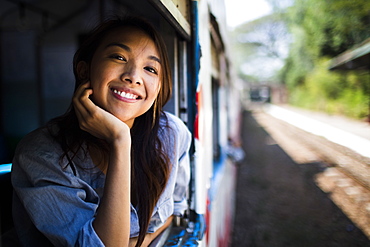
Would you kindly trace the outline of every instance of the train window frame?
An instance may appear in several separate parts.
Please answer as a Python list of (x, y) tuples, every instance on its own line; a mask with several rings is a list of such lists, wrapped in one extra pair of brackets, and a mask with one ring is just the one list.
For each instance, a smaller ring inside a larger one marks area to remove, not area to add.
[(169, 102), (164, 106), (164, 110), (172, 113), (182, 119), (185, 124), (188, 124), (189, 117), (188, 106), (188, 99), (189, 95), (188, 90), (188, 56), (189, 58), (188, 42), (181, 38), (175, 31), (175, 35), (164, 35), (165, 43), (169, 45), (167, 47), (172, 70), (172, 79), (173, 87), (172, 96)]
[(189, 41), (191, 40), (190, 9), (190, 1), (186, 1), (164, 0), (148, 0), (163, 16), (185, 40)]
[(178, 65), (179, 70), (178, 77), (178, 105), (179, 117), (186, 123), (188, 123), (188, 56), (189, 56), (187, 47), (188, 43), (184, 40), (178, 40)]
[(221, 155), (221, 151), (220, 130), (220, 106), (219, 101), (220, 103), (219, 86), (219, 81), (216, 77), (212, 77), (212, 86), (211, 84), (212, 90), (212, 102), (213, 108), (212, 106), (213, 116), (212, 127), (213, 147), (213, 159), (216, 163), (220, 161)]

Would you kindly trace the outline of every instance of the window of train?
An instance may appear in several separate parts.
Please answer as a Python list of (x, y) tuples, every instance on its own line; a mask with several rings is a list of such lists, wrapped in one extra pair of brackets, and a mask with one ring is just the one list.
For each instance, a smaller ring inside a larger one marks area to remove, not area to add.
[(188, 110), (187, 112), (188, 104), (188, 84), (187, 86), (188, 78), (188, 61), (187, 46), (187, 42), (182, 40), (176, 36), (171, 37), (171, 44), (166, 47), (172, 49), (168, 51), (172, 67), (173, 91), (172, 97), (169, 102), (165, 105), (164, 110), (171, 112), (182, 119), (186, 123), (188, 123)]
[(213, 135), (213, 156), (214, 162), (218, 162), (220, 159), (221, 154), (220, 141), (220, 123), (219, 119), (220, 107), (219, 87), (219, 83), (217, 79), (213, 77), (212, 80), (212, 101), (213, 109), (212, 107), (213, 113), (213, 119), (212, 123)]
[(179, 67), (179, 85), (180, 85), (178, 93), (179, 109), (179, 115), (182, 120), (186, 123), (188, 122), (188, 109), (187, 111), (188, 103), (188, 69), (187, 42), (185, 41), (179, 41), (178, 43), (179, 57), (178, 55)]

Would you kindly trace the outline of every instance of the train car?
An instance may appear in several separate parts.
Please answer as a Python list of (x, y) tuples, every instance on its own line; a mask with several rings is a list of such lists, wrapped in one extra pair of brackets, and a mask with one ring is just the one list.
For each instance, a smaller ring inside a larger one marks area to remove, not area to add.
[(238, 82), (232, 72), (226, 32), (224, 0), (200, 0), (196, 1), (184, 0), (49, 0), (2, 0), (0, 4), (0, 117), (0, 163), (5, 165), (0, 165), (1, 207), (1, 234), (8, 233), (12, 226), (10, 215), (11, 201), (10, 173), (11, 161), (16, 144), (26, 134), (44, 124), (51, 118), (63, 114), (68, 107), (74, 87), (74, 81), (71, 63), (74, 52), (86, 33), (101, 20), (112, 15), (133, 14), (143, 16), (154, 24), (162, 34), (166, 43), (173, 71), (173, 96), (164, 109), (183, 119), (193, 135), (193, 144), (191, 148), (191, 180), (188, 197), (189, 205), (186, 216), (180, 219), (175, 219), (173, 224), (150, 246), (227, 246), (231, 235), (233, 218), (234, 200), (235, 163), (243, 157), (240, 147), (239, 121), (240, 109)]

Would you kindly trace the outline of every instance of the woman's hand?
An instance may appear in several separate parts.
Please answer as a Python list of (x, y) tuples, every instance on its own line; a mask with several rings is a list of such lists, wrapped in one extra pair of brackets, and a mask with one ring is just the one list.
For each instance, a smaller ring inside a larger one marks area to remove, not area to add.
[(93, 91), (90, 87), (90, 83), (88, 82), (80, 85), (77, 89), (73, 97), (73, 102), (75, 110), (79, 123), (81, 129), (88, 132), (96, 137), (104, 140), (111, 144), (115, 141), (120, 140), (129, 139), (130, 131), (129, 127), (127, 125), (112, 114), (106, 111), (93, 103), (89, 96), (93, 94)]

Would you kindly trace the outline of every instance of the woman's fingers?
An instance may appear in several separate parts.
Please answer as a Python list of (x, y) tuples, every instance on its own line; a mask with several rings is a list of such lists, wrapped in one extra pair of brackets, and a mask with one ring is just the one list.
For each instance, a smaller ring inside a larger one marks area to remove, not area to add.
[(126, 132), (129, 133), (129, 129), (127, 125), (110, 113), (96, 105), (95, 106), (94, 102), (88, 97), (93, 94), (93, 90), (90, 87), (90, 83), (85, 83), (78, 87), (73, 97), (73, 102), (75, 110), (76, 115), (78, 119), (80, 128), (99, 138), (104, 139), (109, 142), (113, 141), (121, 136)]
[(91, 88), (90, 89), (90, 84), (88, 81), (87, 83), (80, 85), (77, 89), (73, 97), (73, 102), (75, 106), (76, 109), (77, 107), (79, 111), (83, 113), (84, 111), (89, 112), (91, 109), (91, 104), (90, 106), (86, 105), (91, 101), (89, 98), (89, 97), (93, 92)]
[(92, 117), (92, 115), (97, 107), (90, 99), (89, 97), (93, 92), (91, 88), (90, 87), (90, 83), (85, 83), (78, 87), (73, 97), (73, 101), (76, 114), (77, 117), (79, 121), (80, 127), (80, 128), (84, 130), (89, 131), (89, 125), (91, 125)]

